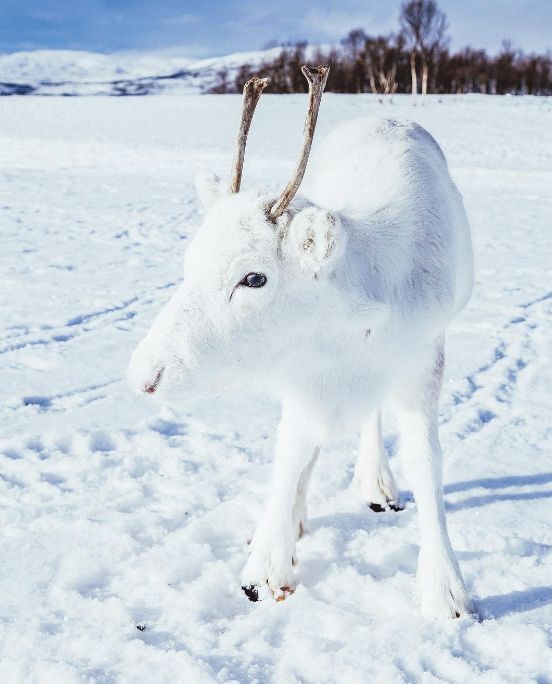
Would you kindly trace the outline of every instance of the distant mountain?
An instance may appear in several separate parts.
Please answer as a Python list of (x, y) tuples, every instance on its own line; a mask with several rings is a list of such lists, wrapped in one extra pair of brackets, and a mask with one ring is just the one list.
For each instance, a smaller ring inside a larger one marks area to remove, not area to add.
[(67, 96), (88, 95), (136, 95), (201, 93), (207, 92), (216, 85), (219, 72), (225, 70), (229, 80), (234, 78), (240, 66), (247, 64), (254, 65), (275, 57), (280, 51), (280, 47), (264, 51), (232, 54), (224, 57), (199, 60), (149, 53), (118, 53), (109, 55), (84, 51), (46, 50), (29, 51), (0, 55), (0, 95), (63, 95)]

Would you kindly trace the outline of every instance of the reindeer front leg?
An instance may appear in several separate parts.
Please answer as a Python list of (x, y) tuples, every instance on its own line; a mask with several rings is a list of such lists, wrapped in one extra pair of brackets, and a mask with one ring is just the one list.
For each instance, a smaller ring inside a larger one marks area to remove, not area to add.
[(249, 557), (241, 577), (242, 588), (250, 600), (256, 601), (272, 594), (276, 600), (282, 600), (293, 591), (293, 566), (295, 559), (295, 545), (297, 533), (297, 510), (294, 515), (298, 496), (304, 495), (299, 490), (302, 475), (312, 462), (319, 446), (307, 434), (304, 428), (304, 419), (292, 406), (284, 405), (282, 418), (278, 430), (272, 487), (263, 513), (249, 547)]

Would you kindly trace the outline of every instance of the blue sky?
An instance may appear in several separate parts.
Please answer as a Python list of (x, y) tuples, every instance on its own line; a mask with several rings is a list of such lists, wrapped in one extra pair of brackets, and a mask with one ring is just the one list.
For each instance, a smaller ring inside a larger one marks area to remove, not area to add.
[[(201, 57), (262, 48), (269, 41), (306, 39), (310, 42), (328, 42), (340, 39), (350, 28), (363, 27), (370, 35), (396, 30), (400, 0), (159, 0), (0, 0), (0, 52), (46, 48), (82, 49), (106, 52), (133, 50), (166, 50), (184, 55)], [(552, 0), (440, 0), (439, 4), (446, 11), (450, 24), (451, 48), (458, 48), (467, 44), (497, 52), (503, 38), (510, 38), (516, 46), (528, 51), (544, 52), (552, 47)]]

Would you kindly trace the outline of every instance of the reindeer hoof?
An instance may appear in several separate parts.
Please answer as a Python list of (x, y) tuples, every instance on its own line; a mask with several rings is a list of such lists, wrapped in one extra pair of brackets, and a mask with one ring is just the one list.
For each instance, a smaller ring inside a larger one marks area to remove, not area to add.
[(242, 585), (242, 589), (249, 600), (256, 603), (259, 599), (258, 586), (256, 585), (248, 585), (246, 586)]
[(273, 596), (276, 602), (280, 602), (285, 600), (289, 596), (294, 593), (295, 588), (287, 586), (283, 586), (279, 590), (273, 591)]
[[(250, 584), (252, 585), (242, 585), (242, 589), (249, 600), (255, 602), (262, 600), (268, 596), (272, 595), (273, 599), (277, 602), (283, 601), (294, 592), (295, 588), (288, 586), (284, 586), (276, 590), (270, 590), (267, 584), (263, 587), (267, 590), (263, 592), (260, 585)], [(261, 588), (261, 595), (259, 591)]]
[(399, 500), (397, 500), (387, 502), (387, 506), (385, 507), (378, 503), (370, 503), (369, 507), (373, 512), (380, 513), (384, 512), (389, 509), (395, 512), (399, 512), (405, 509), (403, 505)]

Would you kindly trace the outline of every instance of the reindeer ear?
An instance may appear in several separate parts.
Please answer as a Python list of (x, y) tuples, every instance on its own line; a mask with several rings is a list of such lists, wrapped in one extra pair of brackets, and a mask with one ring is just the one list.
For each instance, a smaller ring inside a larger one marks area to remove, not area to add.
[(320, 274), (330, 272), (344, 251), (345, 235), (341, 220), (338, 216), (316, 207), (309, 207), (297, 213), (290, 222), (286, 238), (288, 255), (296, 260), (303, 272), (312, 277), (316, 277)]
[(194, 181), (197, 194), (204, 210), (207, 210), (218, 200), (222, 193), (222, 180), (213, 172), (208, 171), (196, 174)]

